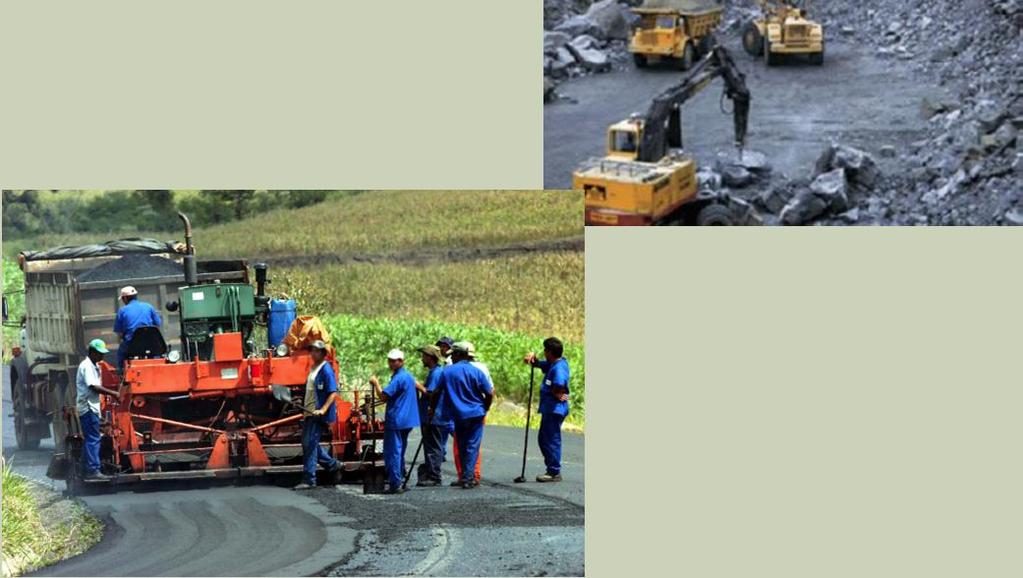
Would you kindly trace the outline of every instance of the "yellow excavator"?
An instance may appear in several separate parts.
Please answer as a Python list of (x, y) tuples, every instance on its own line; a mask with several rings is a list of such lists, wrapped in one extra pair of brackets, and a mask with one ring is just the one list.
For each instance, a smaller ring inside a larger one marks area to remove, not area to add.
[(655, 97), (645, 114), (633, 116), (610, 126), (607, 133), (607, 155), (586, 161), (573, 173), (573, 188), (585, 193), (585, 220), (587, 225), (644, 225), (663, 224), (732, 225), (744, 218), (735, 207), (734, 198), (709, 190), (699, 191), (695, 159), (682, 151), (681, 106), (720, 76), (725, 84), (725, 96), (732, 101), (735, 139), (740, 155), (745, 142), (750, 104), (750, 95), (743, 75), (737, 68), (727, 50), (714, 42), (708, 54), (696, 63), (682, 79)]
[(824, 54), (823, 28), (821, 24), (808, 19), (807, 12), (809, 8), (810, 0), (755, 0), (762, 10), (762, 14), (748, 23), (744, 30), (742, 40), (744, 48), (751, 56), (758, 57), (763, 56), (766, 65), (771, 66), (778, 63), (784, 55), (806, 55), (811, 63), (819, 65), (823, 64)]

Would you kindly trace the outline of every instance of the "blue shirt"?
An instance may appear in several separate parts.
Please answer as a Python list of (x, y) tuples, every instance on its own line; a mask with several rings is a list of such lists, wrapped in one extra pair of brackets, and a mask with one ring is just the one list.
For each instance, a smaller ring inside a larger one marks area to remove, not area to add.
[[(316, 394), (317, 402), (317, 409), (321, 408), (332, 393), (337, 392), (337, 380), (330, 362), (326, 362), (313, 381)], [(329, 423), (336, 421), (336, 403), (331, 403), (330, 408), (322, 418)]]
[(540, 398), (538, 412), (542, 414), (555, 414), (563, 416), (567, 416), (569, 412), (569, 401), (558, 401), (554, 396), (552, 391), (554, 386), (563, 387), (568, 392), (569, 386), (570, 372), (567, 360), (560, 358), (552, 364), (546, 360), (538, 362), (536, 366), (546, 373), (540, 389)]
[(424, 387), (428, 390), (426, 394), (422, 395), (419, 401), (419, 409), (420, 423), (423, 424), (427, 423), (427, 416), (431, 394), (435, 391), (439, 383), (442, 370), (441, 365), (437, 365), (429, 370)]
[(402, 366), (393, 375), (387, 387), (382, 390), (388, 397), (385, 418), (385, 429), (399, 430), (413, 428), (420, 425), (414, 377)]
[(123, 336), (122, 341), (127, 342), (131, 340), (136, 329), (143, 326), (161, 326), (161, 319), (158, 312), (150, 304), (143, 302), (136, 298), (125, 305), (117, 312), (114, 328), (114, 332)]
[(464, 360), (445, 367), (442, 373), (440, 386), (444, 389), (445, 417), (456, 420), (464, 420), (483, 416), (487, 413), (484, 407), (485, 393), (493, 393), (493, 387), (482, 371)]

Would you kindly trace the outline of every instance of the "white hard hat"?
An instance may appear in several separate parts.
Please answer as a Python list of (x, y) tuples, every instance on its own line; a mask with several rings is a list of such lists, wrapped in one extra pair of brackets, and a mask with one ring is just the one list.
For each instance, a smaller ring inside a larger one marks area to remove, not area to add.
[(120, 294), (121, 297), (129, 296), (133, 296), (137, 295), (137, 289), (132, 286), (126, 286), (121, 289)]
[(404, 353), (399, 349), (393, 349), (387, 354), (388, 359), (393, 360), (404, 360)]

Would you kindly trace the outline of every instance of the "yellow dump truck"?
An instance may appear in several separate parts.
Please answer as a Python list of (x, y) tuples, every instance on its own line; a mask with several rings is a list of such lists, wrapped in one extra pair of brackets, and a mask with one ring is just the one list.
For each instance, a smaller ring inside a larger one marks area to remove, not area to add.
[(763, 56), (765, 63), (769, 66), (776, 64), (780, 58), (786, 55), (806, 55), (812, 64), (823, 65), (824, 51), (823, 28), (821, 24), (808, 18), (809, 0), (799, 2), (795, 0), (756, 0), (762, 11), (762, 15), (747, 23), (743, 33), (743, 46), (750, 55), (757, 57)]
[(637, 67), (644, 68), (649, 63), (660, 61), (671, 61), (683, 70), (688, 70), (696, 60), (704, 56), (709, 50), (710, 36), (721, 21), (723, 8), (718, 2), (711, 0), (646, 0), (642, 6), (632, 10), (639, 20), (631, 35), (629, 50)]

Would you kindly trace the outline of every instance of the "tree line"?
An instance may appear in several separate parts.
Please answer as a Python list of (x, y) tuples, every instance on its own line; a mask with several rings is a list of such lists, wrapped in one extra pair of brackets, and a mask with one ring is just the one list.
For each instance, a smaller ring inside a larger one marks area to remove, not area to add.
[(3, 190), (2, 232), (5, 238), (20, 238), (44, 233), (115, 232), (147, 232), (176, 231), (181, 227), (176, 212), (181, 211), (188, 215), (195, 227), (228, 222), (280, 208), (297, 208), (322, 202), (330, 196), (350, 193), (320, 190), (285, 191), (279, 190), (206, 190), (195, 192), (164, 190), (118, 190), (89, 195), (75, 191)]

